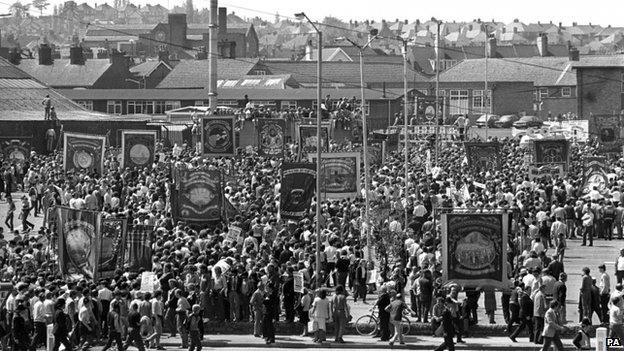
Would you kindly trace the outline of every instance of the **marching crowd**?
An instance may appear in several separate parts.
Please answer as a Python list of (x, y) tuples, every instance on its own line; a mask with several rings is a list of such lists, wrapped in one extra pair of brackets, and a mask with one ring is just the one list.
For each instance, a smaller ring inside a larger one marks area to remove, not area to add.
[[(527, 328), (531, 340), (548, 350), (552, 342), (563, 351), (560, 337), (565, 328), (566, 274), (564, 267), (567, 240), (582, 236), (584, 244), (593, 245), (594, 238), (622, 238), (623, 191), (624, 181), (621, 159), (611, 163), (613, 173), (604, 188), (583, 192), (581, 156), (597, 153), (595, 144), (573, 145), (566, 178), (531, 180), (526, 173), (525, 152), (517, 140), (504, 139), (502, 143), (502, 170), (469, 171), (461, 144), (448, 144), (441, 148), (435, 168), (428, 161), (410, 164), (407, 188), (401, 153), (390, 152), (384, 161), (372, 165), (370, 200), (373, 214), (372, 227), (377, 257), (367, 260), (361, 213), (365, 205), (362, 197), (322, 202), (323, 231), (315, 233), (314, 211), (298, 222), (279, 220), (280, 161), (249, 154), (209, 160), (196, 156), (193, 148), (165, 149), (161, 147), (154, 163), (143, 169), (120, 168), (114, 151), (107, 153), (104, 174), (63, 173), (61, 154), (33, 155), (26, 162), (2, 165), (0, 186), (8, 203), (4, 229), (0, 226), (0, 276), (11, 285), (0, 314), (0, 336), (5, 347), (29, 351), (45, 343), (46, 325), (52, 324), (56, 351), (62, 343), (67, 349), (86, 348), (106, 340), (106, 350), (115, 342), (119, 350), (129, 345), (162, 349), (159, 341), (164, 332), (181, 337), (181, 347), (200, 351), (206, 321), (253, 322), (253, 334), (269, 343), (275, 342), (275, 321), (300, 322), (304, 334), (313, 334), (316, 342), (325, 342), (328, 321), (334, 325), (335, 342), (342, 342), (346, 324), (353, 319), (346, 297), (352, 295), (354, 303), (369, 303), (379, 310), (380, 326), (376, 337), (391, 343), (405, 341), (398, 327), (391, 342), (392, 325), (398, 326), (404, 313), (411, 312), (420, 322), (431, 323), (431, 333), (444, 338), (438, 350), (454, 348), (478, 321), (477, 308), (480, 295), (484, 294), (484, 306), (490, 323), (494, 323), (494, 311), (501, 307), (510, 337), (514, 341)], [(151, 225), (155, 231), (152, 268), (159, 280), (154, 292), (141, 292), (141, 272), (129, 272), (121, 267), (111, 279), (67, 281), (59, 274), (53, 258), (56, 233), (47, 227), (36, 230), (28, 217), (45, 215), (55, 205), (101, 211), (105, 217), (127, 218), (128, 223)], [(493, 287), (470, 289), (442, 280), (439, 213), (451, 211), (510, 211), (514, 219), (507, 250), (509, 283), (498, 302)], [(217, 224), (200, 228), (172, 219), (169, 197), (172, 185), (170, 168), (184, 165), (189, 168), (230, 169), (223, 193), (239, 214)], [(578, 348), (588, 345), (587, 333), (594, 311), (614, 335), (624, 337), (624, 306), (621, 281), (624, 276), (624, 250), (615, 267), (617, 280), (611, 283), (607, 267), (599, 267), (598, 279), (592, 279), (589, 267), (584, 272), (579, 299), (583, 327), (574, 341)], [(223, 241), (230, 225), (242, 228), (243, 239), (230, 245)], [(322, 239), (321, 273), (315, 274), (315, 235)], [(304, 293), (295, 292), (294, 273), (304, 275)], [(16, 192), (22, 193), (18, 216), (22, 227), (14, 224)], [(413, 148), (412, 155), (424, 161), (427, 152), (425, 145)], [(358, 149), (354, 145), (334, 144), (331, 150)], [(295, 160), (290, 152), (284, 160)]]

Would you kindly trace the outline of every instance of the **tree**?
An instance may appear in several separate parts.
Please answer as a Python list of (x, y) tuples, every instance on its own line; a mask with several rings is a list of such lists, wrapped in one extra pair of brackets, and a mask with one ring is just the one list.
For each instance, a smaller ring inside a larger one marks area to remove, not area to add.
[(191, 0), (186, 0), (185, 10), (186, 12), (187, 18), (187, 22), (190, 23), (194, 23), (194, 10), (193, 1)]
[(348, 24), (339, 19), (335, 17), (327, 16), (329, 17), (325, 17), (322, 23), (324, 25), (321, 29), (323, 32), (324, 39), (328, 42), (332, 42), (335, 38), (353, 36), (353, 33), (351, 33), (347, 30), (341, 28), (348, 28)]
[(17, 19), (21, 19), (28, 16), (28, 13), (30, 5), (28, 4), (23, 4), (19, 1), (17, 1), (11, 5), (9, 9), (10, 13)]
[(40, 16), (42, 16), (42, 13), (44, 9), (45, 9), (50, 5), (48, 1), (46, 0), (33, 0), (32, 2), (32, 6), (40, 10)]

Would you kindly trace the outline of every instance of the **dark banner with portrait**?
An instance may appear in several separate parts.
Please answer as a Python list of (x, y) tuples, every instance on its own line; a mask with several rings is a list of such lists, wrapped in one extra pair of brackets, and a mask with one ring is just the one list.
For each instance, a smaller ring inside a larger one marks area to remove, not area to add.
[(620, 144), (620, 117), (617, 115), (594, 115), (595, 128), (595, 132), (598, 137), (601, 152), (621, 152)]
[(156, 131), (145, 131), (123, 130), (121, 143), (122, 157), (121, 167), (135, 167), (144, 168), (150, 166), (154, 162), (154, 158), (156, 147), (156, 141), (157, 135)]
[(178, 169), (175, 171), (176, 192), (175, 190), (176, 200), (173, 202), (176, 218), (184, 221), (203, 222), (218, 220), (221, 218), (222, 208), (222, 198), (221, 175), (219, 170), (200, 170)]
[(480, 287), (485, 286), (506, 287), (507, 282), (506, 263), (506, 257), (509, 214), (505, 213), (467, 213), (459, 214), (442, 214), (442, 247), (443, 281), (451, 281), (465, 287)]
[(302, 218), (306, 214), (310, 207), (311, 200), (315, 193), (316, 173), (316, 165), (308, 163), (284, 163), (282, 166), (282, 175), (280, 191), (280, 215), (282, 219), (293, 219), (297, 220)]
[(26, 161), (30, 159), (30, 153), (31, 147), (30, 143), (19, 139), (8, 139), (0, 138), (0, 150), (1, 148), (0, 157), (2, 160), (11, 164), (21, 164)]
[(466, 157), (470, 168), (473, 172), (477, 172), (497, 171), (501, 169), (502, 165), (500, 148), (500, 144), (497, 142), (464, 142), (465, 147)]
[(81, 279), (94, 279), (97, 269), (97, 258), (99, 247), (99, 237), (101, 214), (95, 211), (77, 210), (64, 207), (57, 207), (58, 229), (58, 253), (60, 274), (72, 280)]
[(152, 254), (153, 226), (143, 225), (133, 225), (128, 228), (125, 252), (124, 269), (135, 272), (140, 270), (142, 268), (149, 272), (152, 268)]
[[(299, 160), (305, 154), (315, 153), (317, 148), (317, 125), (298, 125), (297, 128), (298, 133), (299, 155)], [(321, 152), (329, 152), (329, 125), (321, 125)]]
[(202, 119), (202, 144), (203, 154), (206, 156), (232, 156), (236, 153), (235, 145), (234, 117), (206, 117)]
[[(434, 124), (436, 115), (436, 107), (439, 111), (443, 111), (444, 102), (444, 97), (439, 97), (439, 102), (437, 107), (436, 104), (436, 96), (425, 95), (417, 97), (417, 119), (420, 124), (427, 124), (429, 123)], [(442, 115), (439, 112), (438, 115)]]
[[(322, 160), (321, 167), (321, 196), (327, 199), (346, 198), (353, 198), (357, 197), (360, 191), (360, 152), (351, 152), (349, 153), (323, 153), (321, 156)], [(307, 156), (311, 163), (316, 164), (317, 160), (314, 153)]]
[(567, 171), (567, 167), (569, 155), (569, 142), (565, 139), (533, 139), (534, 149), (534, 162), (536, 165), (555, 164), (563, 164)]
[(127, 218), (109, 218), (101, 220), (101, 230), (97, 270), (96, 279), (113, 277), (116, 270), (122, 266), (126, 242), (126, 230)]
[(66, 172), (71, 171), (78, 172), (84, 170), (88, 172), (94, 172), (101, 175), (104, 167), (104, 157), (106, 141), (106, 136), (72, 133), (64, 133), (64, 169)]
[(587, 194), (592, 190), (596, 190), (602, 193), (608, 190), (608, 184), (609, 182), (607, 174), (607, 167), (606, 163), (607, 159), (605, 156), (592, 156), (584, 158), (584, 163), (583, 180), (584, 184), (583, 189), (583, 193)]
[(260, 156), (279, 157), (283, 157), (283, 152), (285, 136), (285, 129), (286, 127), (285, 120), (281, 119), (266, 119), (260, 118), (258, 121), (257, 133), (258, 131), (258, 153)]

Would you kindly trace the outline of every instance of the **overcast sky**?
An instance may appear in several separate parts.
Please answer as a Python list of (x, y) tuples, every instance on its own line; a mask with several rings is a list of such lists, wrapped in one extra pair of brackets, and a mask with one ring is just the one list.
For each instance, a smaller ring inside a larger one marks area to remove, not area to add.
[[(227, 6), (229, 13), (233, 11), (245, 17), (259, 16), (272, 20), (276, 12), (283, 16), (291, 16), (296, 12), (304, 11), (312, 20), (321, 20), (326, 16), (333, 16), (346, 20), (352, 19), (356, 20), (371, 19), (378, 21), (383, 18), (389, 20), (399, 19), (412, 21), (416, 19), (427, 20), (433, 17), (447, 21), (468, 21), (479, 18), (485, 21), (493, 19), (507, 23), (517, 18), (526, 23), (540, 21), (557, 23), (561, 22), (565, 25), (569, 25), (573, 22), (618, 26), (624, 26), (624, 19), (621, 15), (624, 5), (621, 0), (600, 0), (596, 1), (576, 0), (526, 0), (518, 1), (484, 0), (469, 1), (465, 0), (428, 0), (388, 0), (384, 1), (372, 0), (315, 0), (311, 1), (289, 0), (224, 0), (219, 2), (219, 6)], [(176, 5), (183, 5), (186, 0), (129, 0), (136, 4), (157, 3), (170, 8)], [(209, 7), (209, 0), (193, 0), (196, 8)], [(0, 0), (0, 5), (5, 11), (14, 0)], [(107, 1), (110, 5), (114, 0), (85, 0), (91, 5)], [(62, 4), (64, 0), (49, 0), (53, 4)], [(79, 4), (84, 0), (74, 0)], [(24, 4), (30, 0), (21, 0)], [(31, 14), (38, 14), (35, 9)]]

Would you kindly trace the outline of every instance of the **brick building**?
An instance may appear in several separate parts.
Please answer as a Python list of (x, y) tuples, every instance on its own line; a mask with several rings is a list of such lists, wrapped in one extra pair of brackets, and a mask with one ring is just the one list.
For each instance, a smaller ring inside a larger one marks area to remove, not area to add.
[(596, 115), (615, 114), (619, 114), (624, 108), (624, 55), (611, 55), (607, 56), (588, 56), (584, 57), (574, 65), (578, 87), (577, 109), (580, 116), (587, 118), (592, 114)]

